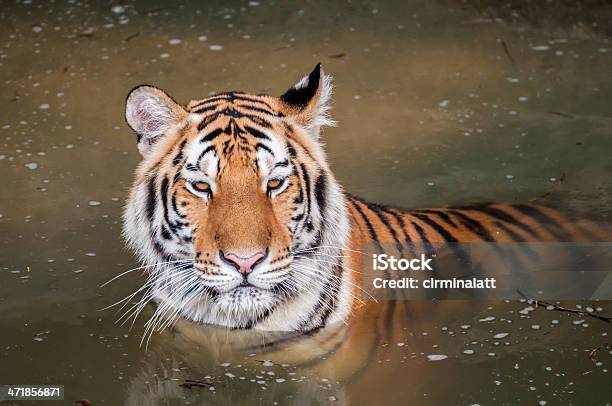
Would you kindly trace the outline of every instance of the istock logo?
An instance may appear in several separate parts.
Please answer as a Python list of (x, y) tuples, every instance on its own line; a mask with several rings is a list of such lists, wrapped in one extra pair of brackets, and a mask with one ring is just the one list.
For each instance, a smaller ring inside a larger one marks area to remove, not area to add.
[(390, 270), (402, 270), (400, 271), (412, 270), (416, 271), (421, 270), (433, 270), (430, 264), (433, 258), (428, 258), (422, 253), (419, 258), (405, 259), (407, 258), (396, 258), (393, 256), (385, 254), (373, 254), (373, 270), (379, 270), (383, 271)]

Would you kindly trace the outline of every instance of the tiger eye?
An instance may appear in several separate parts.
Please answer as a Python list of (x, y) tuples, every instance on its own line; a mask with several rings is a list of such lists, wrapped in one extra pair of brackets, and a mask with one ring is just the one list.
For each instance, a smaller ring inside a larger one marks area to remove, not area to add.
[(195, 190), (199, 192), (206, 193), (210, 192), (210, 185), (206, 182), (195, 182), (191, 184), (193, 185), (192, 186)]
[(282, 182), (282, 180), (280, 179), (272, 179), (267, 182), (268, 189), (273, 190), (281, 186)]

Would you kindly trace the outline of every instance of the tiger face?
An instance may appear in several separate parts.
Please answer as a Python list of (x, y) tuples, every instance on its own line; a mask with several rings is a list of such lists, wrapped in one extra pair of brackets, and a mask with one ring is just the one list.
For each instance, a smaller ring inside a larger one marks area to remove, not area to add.
[[(144, 261), (149, 273), (145, 295), (159, 303), (149, 328), (164, 326), (180, 316), (202, 323), (217, 324), (237, 328), (257, 328), (265, 330), (288, 330), (305, 329), (316, 323), (317, 306), (334, 290), (334, 298), (344, 286), (334, 263), (348, 237), (349, 221), (343, 193), (330, 171), (319, 138), (320, 126), (334, 124), (327, 116), (331, 88), (330, 81), (318, 64), (315, 70), (279, 97), (246, 94), (241, 92), (222, 93), (181, 106), (161, 90), (151, 86), (140, 86), (131, 91), (126, 101), (126, 121), (138, 136), (138, 149), (143, 157), (124, 212), (124, 232), (130, 245)], [(350, 303), (334, 303), (333, 318), (343, 319)], [(324, 262), (311, 257), (314, 252), (328, 256), (332, 261)]]

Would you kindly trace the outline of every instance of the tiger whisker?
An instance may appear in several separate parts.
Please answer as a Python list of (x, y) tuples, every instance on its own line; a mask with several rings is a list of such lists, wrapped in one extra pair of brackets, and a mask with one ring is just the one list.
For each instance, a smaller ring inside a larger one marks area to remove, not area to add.
[(186, 262), (191, 262), (195, 261), (192, 259), (188, 259), (190, 260), (180, 260), (163, 262), (136, 267), (122, 273), (116, 276), (104, 283), (99, 286), (101, 288), (109, 284), (115, 280), (127, 274), (138, 270), (165, 265), (173, 263)]

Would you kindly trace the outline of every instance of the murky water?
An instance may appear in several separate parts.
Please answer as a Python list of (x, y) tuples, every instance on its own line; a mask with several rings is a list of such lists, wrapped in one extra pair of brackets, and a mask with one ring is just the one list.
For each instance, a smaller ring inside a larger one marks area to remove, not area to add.
[[(99, 285), (136, 264), (120, 238), (120, 211), (139, 156), (134, 138), (123, 121), (124, 98), (131, 87), (143, 83), (157, 84), (182, 102), (228, 88), (279, 94), (321, 60), (336, 80), (334, 115), (340, 126), (325, 130), (325, 140), (334, 171), (347, 189), (370, 200), (406, 207), (442, 205), (479, 201), (524, 201), (540, 196), (554, 204), (604, 214), (612, 204), (612, 77), (612, 45), (601, 25), (587, 19), (570, 28), (563, 8), (553, 9), (544, 27), (530, 25), (528, 18), (495, 19), (508, 13), (451, 2), (276, 2), (256, 1), (99, 3), (79, 1), (45, 2), (3, 2), (0, 14), (0, 171), (4, 183), (0, 193), (0, 383), (65, 384), (67, 404), (87, 397), (93, 405), (146, 404), (294, 404), (332, 403), (373, 404), (607, 404), (611, 403), (609, 324), (585, 316), (544, 310), (526, 311), (527, 303), (474, 302), (406, 303), (406, 317), (397, 321), (400, 335), (378, 337), (372, 328), (358, 327), (363, 344), (337, 364), (292, 362), (300, 354), (316, 351), (317, 342), (267, 355), (235, 350), (234, 341), (265, 339), (191, 326), (154, 336), (147, 350), (140, 346), (143, 317), (133, 327), (115, 324), (116, 314), (99, 310), (137, 289), (143, 278), (137, 274), (101, 289)], [(578, 303), (606, 313), (612, 306), (606, 303)], [(189, 389), (179, 386), (186, 378), (206, 382)], [(360, 355), (372, 349), (372, 356), (365, 365)], [(587, 358), (590, 351), (601, 346), (594, 361)]]

